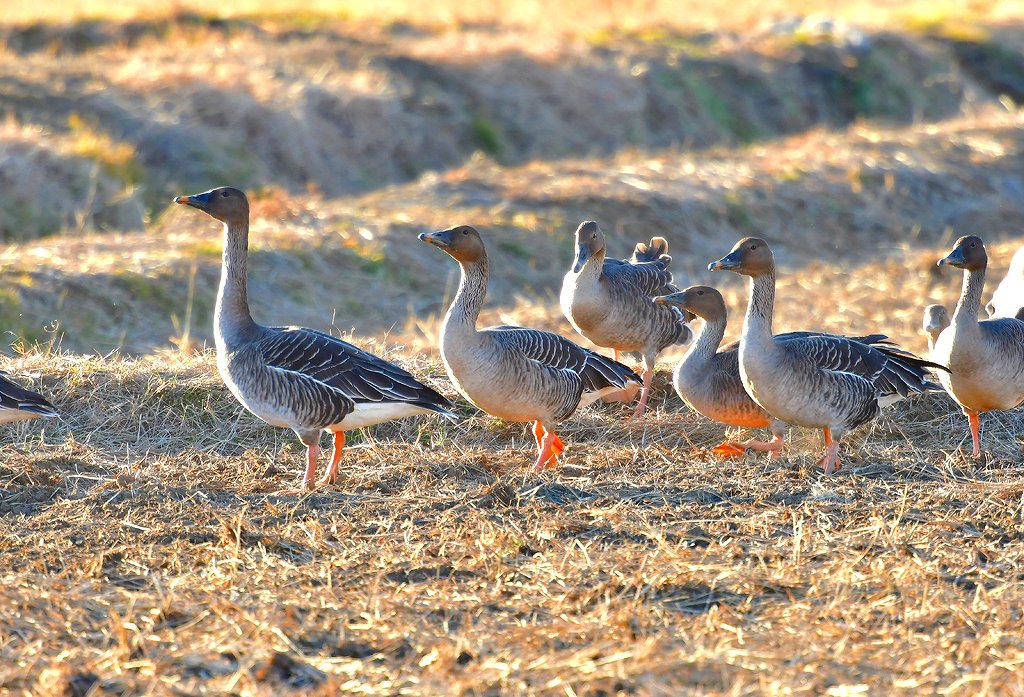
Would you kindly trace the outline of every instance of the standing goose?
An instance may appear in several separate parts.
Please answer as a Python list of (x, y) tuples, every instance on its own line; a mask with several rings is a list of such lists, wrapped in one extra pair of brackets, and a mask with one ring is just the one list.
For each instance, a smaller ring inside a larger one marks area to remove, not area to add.
[(601, 396), (640, 382), (640, 378), (628, 367), (583, 348), (561, 336), (550, 332), (511, 326), (498, 326), (478, 330), (476, 325), (486, 294), (489, 270), (486, 251), (479, 233), (468, 225), (446, 230), (420, 234), (419, 239), (443, 250), (461, 265), (461, 278), (458, 291), (446, 315), (440, 331), (440, 351), (448, 374), (460, 393), (485, 412), (510, 422), (532, 422), (539, 455), (533, 471), (556, 465), (565, 444), (554, 431), (558, 423)]
[[(727, 324), (726, 305), (720, 292), (708, 286), (695, 286), (678, 293), (656, 298), (655, 302), (674, 305), (705, 320), (693, 345), (676, 369), (673, 382), (680, 397), (692, 408), (708, 417), (730, 425), (745, 427), (769, 427), (774, 436), (770, 442), (752, 440), (739, 443), (724, 443), (713, 450), (720, 455), (737, 454), (747, 448), (771, 451), (773, 459), (781, 451), (783, 423), (771, 416), (749, 396), (743, 385), (739, 364), (739, 342), (732, 342), (719, 349)], [(774, 336), (777, 342), (798, 347), (818, 368), (853, 373), (872, 381), (882, 395), (905, 395), (918, 383), (935, 388), (939, 386), (922, 382), (925, 373), (916, 359), (887, 341), (887, 337), (879, 334), (855, 337), (798, 331)], [(878, 371), (878, 353), (886, 359)]]
[(952, 373), (940, 376), (940, 381), (968, 418), (973, 444), (972, 457), (980, 457), (979, 412), (1011, 409), (1024, 401), (1024, 322), (1015, 318), (1003, 318), (978, 321), (987, 265), (987, 254), (982, 240), (976, 236), (960, 237), (951, 253), (937, 262), (939, 266), (951, 266), (965, 270), (962, 292), (949, 327), (942, 331), (934, 343), (933, 358), (948, 365)]
[(948, 311), (945, 306), (938, 304), (932, 304), (925, 307), (923, 321), (922, 330), (927, 336), (930, 356), (935, 360), (935, 343), (938, 337), (951, 323)]
[(672, 307), (654, 304), (651, 297), (669, 294), (677, 290), (667, 269), (671, 261), (666, 240), (657, 236), (648, 244), (638, 243), (631, 260), (606, 259), (605, 238), (595, 221), (584, 221), (576, 231), (576, 261), (564, 278), (560, 299), (563, 313), (578, 332), (599, 346), (613, 348), (616, 360), (620, 351), (639, 351), (642, 357), (643, 387), (633, 418), (641, 417), (648, 402), (656, 359), (659, 352), (671, 345), (688, 343), (693, 336), (681, 312)]
[(1012, 258), (1006, 275), (998, 285), (986, 307), (989, 318), (1014, 317), (1018, 319), (1024, 319), (1024, 269), (1024, 246), (1016, 251)]
[(175, 201), (198, 209), (224, 223), (223, 264), (214, 315), (214, 333), (219, 373), (232, 394), (251, 412), (271, 425), (292, 428), (307, 449), (307, 464), (302, 483), (303, 490), (312, 488), (318, 461), (320, 432), (333, 432), (334, 446), (328, 470), (318, 484), (334, 483), (345, 440), (344, 432), (397, 418), (433, 412), (454, 418), (449, 401), (433, 389), (420, 383), (406, 371), (355, 346), (324, 333), (303, 327), (263, 327), (252, 320), (247, 299), (247, 262), (249, 207), (245, 194), (236, 188), (225, 187), (190, 196), (177, 197)]
[(8, 423), (38, 418), (42, 416), (51, 417), (60, 417), (53, 405), (40, 394), (23, 388), (4, 377), (0, 376), (0, 423)]
[[(820, 461), (828, 475), (840, 465), (837, 455), (842, 436), (848, 431), (873, 419), (879, 412), (880, 404), (937, 387), (925, 379), (927, 368), (942, 368), (893, 346), (872, 346), (840, 336), (811, 334), (796, 340), (781, 340), (773, 335), (772, 328), (776, 279), (773, 255), (766, 241), (756, 238), (746, 238), (739, 241), (725, 258), (709, 264), (709, 270), (728, 270), (750, 277), (750, 295), (739, 347), (739, 367), (744, 387), (756, 403), (775, 418), (794, 425), (823, 429), (826, 450)], [(832, 356), (829, 360), (822, 362), (821, 356)], [(854, 363), (858, 366), (855, 373), (850, 368)]]

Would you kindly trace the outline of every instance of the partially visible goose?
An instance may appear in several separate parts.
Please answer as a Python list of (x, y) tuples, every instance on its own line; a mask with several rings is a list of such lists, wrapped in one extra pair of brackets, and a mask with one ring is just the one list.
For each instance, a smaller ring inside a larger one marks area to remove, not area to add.
[(949, 327), (942, 331), (935, 343), (932, 357), (949, 365), (951, 374), (938, 376), (945, 389), (961, 407), (968, 419), (973, 443), (973, 457), (980, 457), (979, 412), (1011, 409), (1024, 401), (1024, 322), (1014, 318), (1003, 318), (978, 321), (987, 265), (987, 254), (982, 240), (976, 236), (960, 237), (951, 253), (937, 262), (939, 266), (951, 266), (965, 270), (962, 292)]
[[(781, 340), (773, 335), (772, 327), (776, 278), (774, 257), (766, 241), (756, 238), (746, 238), (739, 241), (727, 256), (708, 265), (710, 270), (728, 270), (750, 277), (750, 295), (739, 347), (739, 364), (743, 385), (754, 401), (773, 417), (790, 424), (823, 429), (826, 450), (820, 461), (828, 475), (839, 466), (838, 451), (842, 436), (848, 431), (873, 419), (879, 412), (879, 404), (938, 387), (926, 380), (926, 368), (942, 368), (895, 347), (868, 346), (857, 341), (831, 335), (810, 335), (795, 341)], [(818, 353), (835, 355), (837, 365), (823, 367), (817, 357)], [(845, 366), (851, 363), (861, 364), (855, 373)], [(893, 353), (900, 357), (893, 362)]]
[(539, 455), (533, 471), (556, 465), (565, 444), (555, 432), (558, 423), (601, 396), (640, 382), (640, 378), (628, 367), (581, 347), (558, 334), (520, 327), (500, 326), (478, 330), (476, 325), (486, 294), (489, 271), (485, 246), (478, 232), (468, 225), (422, 234), (418, 238), (443, 250), (461, 265), (461, 278), (459, 288), (441, 327), (440, 349), (448, 374), (460, 393), (485, 412), (510, 422), (532, 422)]
[(1024, 247), (1020, 247), (1013, 256), (1007, 274), (998, 285), (986, 307), (987, 312), (990, 318), (1012, 317), (1023, 320), (1024, 308)]
[(923, 321), (922, 329), (928, 338), (929, 353), (932, 358), (935, 359), (934, 350), (936, 340), (943, 330), (950, 325), (950, 319), (948, 311), (945, 306), (938, 304), (932, 304), (925, 307)]
[(23, 388), (6, 378), (0, 375), (0, 423), (8, 423), (44, 417), (60, 417), (53, 405), (40, 394)]
[(671, 260), (666, 239), (653, 237), (649, 245), (638, 244), (631, 260), (606, 259), (605, 237), (595, 221), (582, 222), (576, 232), (576, 258), (572, 268), (564, 277), (560, 300), (563, 313), (578, 332), (599, 346), (613, 348), (616, 360), (620, 351), (639, 351), (642, 357), (643, 387), (633, 418), (641, 417), (648, 402), (657, 354), (670, 345), (689, 343), (693, 334), (678, 309), (652, 303), (652, 296), (669, 294), (678, 290), (672, 283), (672, 274), (667, 270)]
[[(655, 302), (674, 305), (703, 319), (704, 323), (691, 348), (677, 367), (674, 376), (676, 391), (690, 407), (708, 417), (730, 425), (745, 427), (769, 427), (774, 436), (769, 443), (753, 440), (736, 443), (726, 442), (714, 449), (720, 455), (731, 455), (748, 448), (771, 451), (773, 459), (782, 449), (783, 423), (771, 416), (749, 396), (743, 385), (739, 364), (739, 342), (732, 342), (719, 349), (727, 324), (727, 310), (721, 292), (707, 286), (695, 286), (678, 293), (656, 298)], [(776, 335), (774, 341), (797, 347), (819, 368), (857, 374), (873, 382), (877, 391), (886, 396), (905, 394), (923, 378), (923, 372), (915, 359), (891, 343), (882, 334), (854, 337), (799, 331)], [(879, 353), (883, 354), (885, 364), (878, 370)], [(935, 389), (938, 385), (922, 383)]]
[(345, 440), (344, 432), (397, 418), (434, 412), (453, 418), (451, 402), (401, 368), (337, 338), (315, 330), (298, 327), (264, 327), (251, 318), (247, 297), (247, 261), (249, 206), (244, 192), (225, 186), (192, 196), (179, 196), (175, 201), (198, 209), (224, 223), (224, 242), (221, 278), (214, 314), (214, 334), (219, 372), (230, 391), (250, 411), (271, 425), (291, 428), (307, 448), (307, 464), (302, 483), (304, 490), (312, 487), (318, 461), (321, 431), (333, 432), (334, 448), (326, 473), (318, 484), (334, 483)]

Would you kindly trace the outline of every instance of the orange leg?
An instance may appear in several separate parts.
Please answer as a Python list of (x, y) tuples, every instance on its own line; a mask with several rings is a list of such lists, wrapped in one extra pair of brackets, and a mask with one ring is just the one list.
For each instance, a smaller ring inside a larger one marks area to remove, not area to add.
[(538, 448), (538, 453), (542, 448), (542, 442), (545, 434), (545, 430), (540, 421), (535, 421), (533, 427), (533, 431), (535, 438), (536, 444)]
[(831, 475), (841, 467), (841, 462), (838, 456), (839, 442), (832, 439), (830, 428), (823, 429), (825, 445), (825, 453), (822, 458), (818, 460), (818, 464), (824, 466), (824, 474)]
[(346, 439), (343, 431), (336, 431), (334, 434), (334, 444), (331, 459), (325, 475), (317, 482), (318, 486), (332, 484), (336, 481), (339, 464)]
[(617, 349), (613, 349), (613, 359), (617, 362), (619, 362), (620, 354), (619, 350)]
[(634, 420), (638, 419), (644, 414), (648, 401), (654, 372), (650, 369), (645, 369), (642, 375), (643, 382), (643, 386), (641, 390), (640, 399), (630, 420)]
[(558, 459), (564, 449), (564, 443), (561, 438), (554, 433), (542, 428), (544, 433), (537, 461), (533, 469), (534, 472), (538, 472), (547, 467), (556, 467), (559, 463)]
[(302, 483), (302, 489), (309, 490), (313, 488), (313, 480), (316, 471), (318, 459), (320, 452), (320, 447), (316, 442), (307, 445), (307, 465)]
[(968, 419), (973, 443), (972, 457), (977, 458), (981, 456), (979, 431), (980, 427), (979, 413), (972, 411), (964, 411)]

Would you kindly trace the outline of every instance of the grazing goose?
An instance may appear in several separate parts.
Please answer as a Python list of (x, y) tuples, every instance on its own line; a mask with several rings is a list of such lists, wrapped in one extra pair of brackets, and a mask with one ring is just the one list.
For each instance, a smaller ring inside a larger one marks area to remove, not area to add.
[(1024, 308), (1024, 246), (1013, 255), (1006, 275), (996, 288), (990, 301), (985, 307), (990, 318), (1011, 317), (1023, 320)]
[(419, 239), (443, 250), (461, 265), (461, 279), (459, 288), (442, 324), (440, 335), (441, 355), (449, 375), (459, 392), (486, 413), (511, 422), (534, 422), (533, 431), (539, 452), (534, 471), (556, 464), (565, 444), (554, 431), (558, 423), (601, 396), (640, 382), (640, 378), (628, 367), (583, 348), (561, 336), (550, 332), (511, 326), (499, 326), (477, 330), (476, 323), (486, 295), (488, 279), (488, 260), (484, 244), (478, 232), (468, 225), (446, 230), (420, 234)]
[(42, 416), (51, 417), (60, 417), (53, 405), (40, 394), (25, 389), (4, 377), (0, 376), (0, 423), (8, 423), (38, 418)]
[(727, 256), (709, 265), (709, 270), (730, 270), (750, 277), (750, 296), (739, 347), (739, 367), (744, 387), (756, 403), (772, 416), (784, 422), (823, 430), (826, 450), (820, 461), (826, 474), (831, 474), (840, 464), (837, 456), (842, 436), (848, 431), (873, 419), (879, 412), (880, 403), (938, 387), (926, 380), (926, 368), (942, 368), (893, 346), (869, 346), (861, 342), (833, 335), (810, 334), (797, 340), (781, 340), (773, 335), (772, 328), (776, 277), (773, 254), (765, 240), (746, 238), (739, 241)]
[(925, 307), (923, 321), (922, 329), (928, 338), (929, 354), (934, 359), (935, 342), (943, 330), (950, 325), (950, 319), (948, 311), (945, 306), (938, 304), (932, 304)]
[[(752, 440), (739, 443), (725, 442), (713, 450), (720, 455), (738, 454), (747, 448), (772, 451), (772, 459), (781, 452), (783, 423), (772, 417), (748, 395), (743, 385), (739, 365), (739, 342), (732, 342), (719, 349), (727, 324), (726, 304), (720, 292), (708, 286), (695, 286), (678, 293), (656, 298), (654, 302), (674, 305), (705, 320), (690, 350), (676, 368), (674, 382), (678, 394), (690, 407), (708, 417), (730, 425), (745, 427), (769, 427), (774, 436), (770, 442)], [(899, 394), (907, 391), (906, 384), (915, 384), (923, 373), (913, 359), (889, 342), (886, 336), (878, 334), (854, 337), (799, 331), (775, 335), (776, 342), (797, 345), (819, 368), (854, 373), (873, 381), (881, 392)], [(878, 374), (874, 352), (882, 352), (887, 360)]]
[(968, 419), (973, 443), (972, 457), (980, 457), (979, 412), (1011, 409), (1024, 401), (1024, 322), (1015, 318), (1003, 318), (978, 321), (987, 265), (987, 254), (982, 240), (974, 235), (959, 238), (952, 252), (938, 262), (939, 266), (951, 266), (965, 270), (962, 292), (954, 312), (952, 322), (936, 339), (932, 357), (949, 365), (951, 374), (939, 376), (944, 388), (960, 406)]
[(670, 345), (688, 343), (693, 336), (681, 312), (672, 307), (653, 304), (651, 297), (677, 291), (667, 269), (671, 260), (666, 239), (654, 237), (648, 245), (638, 244), (631, 260), (607, 259), (605, 255), (605, 238), (595, 221), (584, 221), (577, 229), (575, 238), (577, 255), (573, 266), (564, 278), (560, 299), (563, 313), (578, 332), (599, 346), (613, 348), (616, 361), (620, 351), (639, 351), (642, 357), (643, 387), (633, 418), (643, 415), (649, 399), (651, 382), (658, 353)]
[(198, 209), (224, 223), (223, 264), (214, 315), (214, 332), (219, 372), (230, 391), (248, 410), (271, 425), (292, 428), (307, 449), (307, 465), (302, 482), (303, 489), (311, 489), (318, 462), (320, 433), (325, 430), (334, 434), (334, 446), (328, 470), (318, 484), (334, 483), (345, 440), (344, 432), (397, 418), (433, 412), (454, 418), (449, 401), (433, 389), (420, 383), (405, 370), (333, 336), (303, 327), (262, 327), (251, 318), (247, 297), (247, 262), (249, 207), (245, 193), (235, 188), (225, 187), (190, 196), (177, 197), (175, 201)]

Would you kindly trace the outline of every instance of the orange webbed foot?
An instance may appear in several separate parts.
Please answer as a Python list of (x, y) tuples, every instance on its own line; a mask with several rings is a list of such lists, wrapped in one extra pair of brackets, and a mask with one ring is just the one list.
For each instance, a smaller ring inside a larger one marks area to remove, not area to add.
[(725, 441), (711, 450), (716, 455), (723, 458), (743, 456), (746, 450), (746, 448), (731, 442)]

